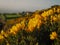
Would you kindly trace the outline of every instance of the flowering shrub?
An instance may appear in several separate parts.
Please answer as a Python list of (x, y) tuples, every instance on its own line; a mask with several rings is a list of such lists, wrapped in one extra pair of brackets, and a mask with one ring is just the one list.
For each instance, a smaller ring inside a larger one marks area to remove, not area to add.
[[(44, 9), (43, 13), (40, 14), (40, 12), (32, 14), (32, 15), (28, 17), (28, 16), (15, 19), (14, 19), (13, 23), (9, 24), (11, 23), (9, 21), (8, 25), (13, 25), (11, 27), (6, 30), (7, 31), (2, 30), (0, 34), (0, 45), (59, 45), (60, 43), (59, 44), (60, 40), (60, 34), (59, 36), (60, 32), (60, 5), (58, 8), (57, 6), (57, 11), (55, 7), (50, 9), (46, 11)], [(27, 18), (26, 19), (26, 17), (27, 17)], [(18, 21), (18, 19), (19, 19), (19, 20)]]

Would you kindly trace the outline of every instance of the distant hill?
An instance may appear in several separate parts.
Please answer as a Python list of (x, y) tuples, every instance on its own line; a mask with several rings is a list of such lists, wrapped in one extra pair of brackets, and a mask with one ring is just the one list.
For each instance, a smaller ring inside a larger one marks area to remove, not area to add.
[[(41, 14), (47, 11), (52, 10), (54, 11), (55, 10), (60, 9), (60, 5), (56, 5), (52, 6), (49, 8), (41, 10), (36, 10), (35, 12), (27, 12), (17, 13), (5, 13), (1, 14), (0, 12), (0, 18), (2, 18), (4, 20), (13, 19), (23, 16), (27, 15), (27, 13), (29, 13), (29, 15), (31, 15), (35, 13), (37, 13)], [(55, 13), (57, 12), (53, 12)], [(59, 11), (60, 11), (60, 10), (59, 10)]]

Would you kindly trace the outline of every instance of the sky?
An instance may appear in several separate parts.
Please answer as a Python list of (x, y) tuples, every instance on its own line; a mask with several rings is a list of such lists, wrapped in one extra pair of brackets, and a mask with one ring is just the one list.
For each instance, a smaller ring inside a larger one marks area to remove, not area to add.
[(13, 12), (17, 12), (28, 11), (32, 11), (44, 9), (51, 7), (53, 5), (60, 5), (60, 0), (0, 0), (0, 12), (2, 13)]

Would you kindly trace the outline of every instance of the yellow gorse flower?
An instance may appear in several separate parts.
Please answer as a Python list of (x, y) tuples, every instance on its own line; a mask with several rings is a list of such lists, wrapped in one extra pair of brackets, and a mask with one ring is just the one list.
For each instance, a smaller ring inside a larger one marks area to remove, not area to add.
[(4, 36), (0, 34), (0, 39), (3, 39), (4, 37)]
[(20, 29), (24, 29), (25, 25), (25, 20), (24, 20), (22, 21), (20, 22), (22, 23), (18, 23), (12, 26), (12, 28), (10, 28), (10, 33), (16, 34), (16, 31), (17, 33)]
[(57, 38), (57, 33), (56, 32), (52, 32), (52, 34), (50, 34), (50, 39), (53, 40)]
[(57, 13), (60, 13), (60, 8), (58, 8), (57, 11)]
[(36, 26), (38, 27), (36, 28), (39, 28), (41, 24), (41, 20), (40, 17), (41, 19), (40, 15), (36, 14), (35, 17), (30, 19), (28, 23), (28, 29), (29, 31), (33, 31)]
[(2, 30), (1, 33), (2, 36), (3, 34), (6, 38), (8, 35), (8, 34)]
[(11, 30), (10, 28), (10, 33), (16, 34), (16, 32), (20, 29), (21, 25), (20, 23), (17, 24), (12, 26)]
[(19, 29), (21, 25), (19, 22), (17, 25), (16, 23), (16, 27)]
[(55, 21), (57, 21), (57, 17), (53, 16), (52, 20)]
[(26, 19), (22, 20), (20, 24), (21, 24), (21, 29), (24, 29), (25, 27), (25, 20)]

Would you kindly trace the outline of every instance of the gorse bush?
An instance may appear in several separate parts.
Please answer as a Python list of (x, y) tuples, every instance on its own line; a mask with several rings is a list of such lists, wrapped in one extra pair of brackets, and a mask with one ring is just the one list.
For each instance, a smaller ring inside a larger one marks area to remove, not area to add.
[[(10, 19), (9, 21), (6, 22), (6, 27), (8, 27), (8, 29), (6, 30), (6, 29), (2, 29), (0, 34), (0, 45), (59, 45), (60, 43), (59, 42), (60, 42), (60, 6), (55, 6), (50, 8), (50, 9), (43, 10), (43, 12), (42, 11), (37, 11), (33, 13), (30, 17), (29, 14), (27, 16), (24, 17), (23, 16), (19, 18), (17, 18), (11, 21)], [(10, 21), (10, 22), (9, 21)], [(11, 23), (10, 23), (11, 22)], [(9, 27), (8, 26), (9, 26)]]

